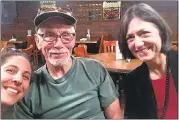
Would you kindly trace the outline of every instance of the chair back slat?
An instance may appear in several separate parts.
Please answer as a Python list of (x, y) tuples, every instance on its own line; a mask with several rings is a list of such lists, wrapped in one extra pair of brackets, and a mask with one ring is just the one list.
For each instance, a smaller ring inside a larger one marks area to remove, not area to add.
[(178, 33), (175, 33), (173, 36), (173, 41), (178, 41)]
[(7, 46), (7, 42), (2, 42), (2, 40), (0, 45), (1, 49), (1, 52), (4, 52)]
[(33, 45), (31, 44), (28, 48), (24, 49), (18, 49), (20, 50), (28, 55), (29, 57), (33, 55), (32, 53), (33, 49)]
[(172, 45), (172, 49), (178, 51), (178, 49), (177, 45)]
[(103, 33), (101, 37), (100, 42), (98, 53), (103, 53), (104, 51), (104, 46), (103, 45), (104, 41), (107, 41), (108, 39), (108, 33)]
[(76, 57), (87, 57), (88, 56), (87, 51), (87, 46), (85, 45), (78, 45), (78, 46), (74, 48), (74, 52)]
[(104, 52), (116, 52), (116, 41), (105, 41), (103, 42)]

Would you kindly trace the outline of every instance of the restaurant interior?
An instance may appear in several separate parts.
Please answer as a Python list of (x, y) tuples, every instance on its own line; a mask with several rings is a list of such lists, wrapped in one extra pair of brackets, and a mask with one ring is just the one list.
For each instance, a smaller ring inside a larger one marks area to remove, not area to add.
[(138, 67), (142, 63), (136, 59), (128, 60), (124, 60), (120, 53), (120, 49), (117, 44), (119, 31), (120, 20), (127, 8), (132, 5), (137, 3), (142, 2), (146, 3), (150, 5), (160, 13), (164, 18), (172, 29), (173, 33), (172, 45), (173, 49), (178, 50), (178, 1), (100, 1), (91, 0), (89, 1), (77, 1), (73, 0), (69, 1), (46, 1), (2, 1), (1, 28), (1, 52), (5, 51), (5, 48), (9, 47), (13, 47), (21, 50), (26, 53), (30, 56), (35, 70), (44, 65), (45, 61), (42, 54), (37, 48), (34, 40), (35, 28), (33, 22), (38, 10), (41, 9), (59, 7), (63, 9), (69, 10), (77, 20), (76, 31), (76, 43), (72, 55), (78, 57), (85, 57), (95, 59), (100, 61), (109, 72), (119, 92), (122, 92), (122, 81), (127, 73)]

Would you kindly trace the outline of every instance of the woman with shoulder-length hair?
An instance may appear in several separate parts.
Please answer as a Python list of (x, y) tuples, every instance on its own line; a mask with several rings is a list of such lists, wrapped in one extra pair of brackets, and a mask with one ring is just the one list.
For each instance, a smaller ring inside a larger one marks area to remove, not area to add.
[(178, 107), (178, 52), (171, 49), (172, 32), (168, 26), (163, 18), (150, 6), (144, 3), (140, 3), (132, 6), (127, 10), (122, 19), (120, 25), (119, 43), (120, 49), (125, 59), (130, 58), (136, 58), (140, 60), (144, 63), (131, 72), (126, 76), (124, 87), (124, 91), (126, 96), (125, 115), (126, 118), (139, 119), (141, 118), (146, 119), (155, 119), (159, 118), (172, 119), (177, 119)]

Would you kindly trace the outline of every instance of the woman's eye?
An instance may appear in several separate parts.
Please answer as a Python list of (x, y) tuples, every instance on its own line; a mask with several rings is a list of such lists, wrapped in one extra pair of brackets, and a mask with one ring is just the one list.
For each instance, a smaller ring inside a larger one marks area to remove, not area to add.
[(25, 75), (22, 77), (26, 80), (29, 80), (30, 78), (30, 77)]
[(141, 37), (148, 37), (147, 34), (142, 34)]
[(9, 73), (15, 73), (15, 70), (11, 69), (10, 69), (5, 70)]
[(145, 31), (143, 32), (142, 32), (140, 36), (143, 37), (148, 37), (149, 36), (149, 32)]
[(135, 38), (128, 38), (127, 43), (131, 43), (134, 39)]

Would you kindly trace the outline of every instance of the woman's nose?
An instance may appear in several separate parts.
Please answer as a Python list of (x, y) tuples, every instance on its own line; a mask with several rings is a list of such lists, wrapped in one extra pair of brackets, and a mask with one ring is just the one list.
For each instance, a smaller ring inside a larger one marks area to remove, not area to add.
[(16, 73), (18, 74), (14, 75), (13, 80), (12, 78), (12, 82), (13, 82), (17, 83), (15, 84), (18, 85), (22, 84), (23, 78), (21, 74), (20, 73)]
[(137, 37), (135, 39), (135, 48), (139, 48), (144, 45), (144, 43), (142, 39), (143, 38)]

